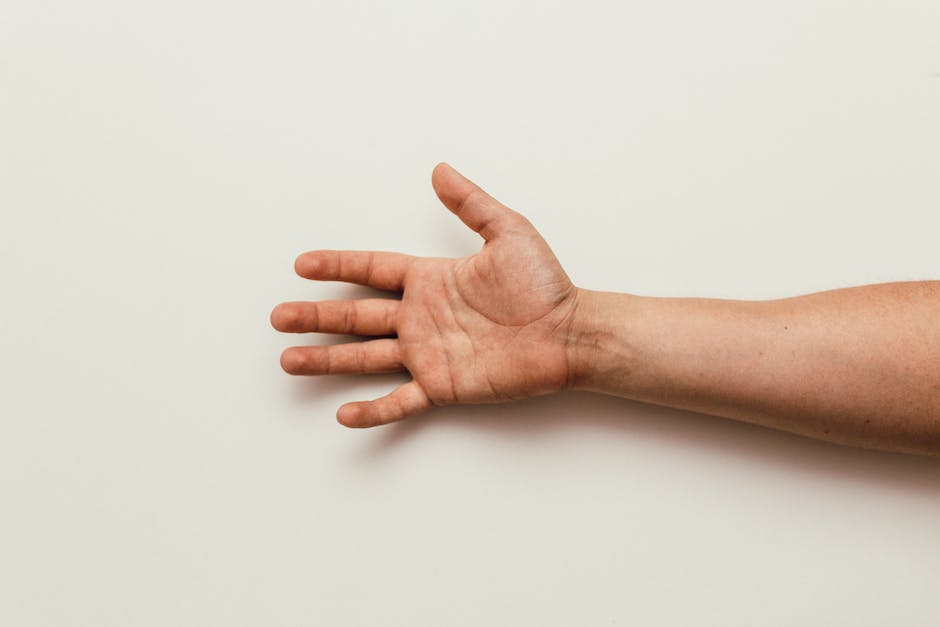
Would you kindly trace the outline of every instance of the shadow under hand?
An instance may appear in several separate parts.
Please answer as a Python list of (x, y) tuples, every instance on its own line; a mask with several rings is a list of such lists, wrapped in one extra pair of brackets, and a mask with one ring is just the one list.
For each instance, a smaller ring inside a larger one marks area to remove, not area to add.
[(519, 441), (520, 446), (547, 438), (573, 433), (596, 432), (600, 437), (639, 440), (661, 448), (677, 449), (685, 454), (713, 457), (741, 462), (743, 468), (758, 465), (783, 474), (825, 477), (862, 486), (879, 485), (940, 500), (940, 459), (851, 448), (733, 420), (591, 393), (569, 392), (506, 404), (454, 406), (436, 409), (416, 417), (383, 427), (381, 436), (369, 442), (363, 454), (369, 458), (383, 457), (424, 430), (440, 428), (485, 431), (490, 436)]

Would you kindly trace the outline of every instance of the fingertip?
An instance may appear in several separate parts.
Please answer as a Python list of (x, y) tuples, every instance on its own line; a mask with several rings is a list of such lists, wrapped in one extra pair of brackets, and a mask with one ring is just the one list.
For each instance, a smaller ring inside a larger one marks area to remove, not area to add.
[(438, 197), (442, 199), (440, 190), (443, 188), (443, 182), (446, 176), (447, 170), (451, 169), (448, 163), (441, 161), (433, 169), (431, 175), (431, 185)]
[(441, 198), (447, 205), (449, 201), (447, 197), (457, 194), (466, 193), (466, 189), (471, 189), (476, 186), (453, 166), (447, 162), (441, 161), (433, 168), (431, 178), (432, 186)]
[(277, 323), (278, 311), (281, 306), (279, 303), (271, 311), (269, 315), (269, 322), (272, 327), (277, 330), (280, 330)]
[(316, 254), (316, 250), (299, 254), (294, 261), (294, 267), (295, 273), (302, 277), (307, 277), (315, 275), (320, 266), (320, 261)]
[(477, 188), (475, 184), (464, 176), (448, 163), (440, 162), (433, 168), (431, 182), (435, 193), (445, 206), (452, 211), (456, 211), (469, 194)]
[(302, 320), (302, 315), (295, 303), (285, 303), (278, 304), (275, 308), (271, 310), (271, 326), (280, 331), (285, 332), (289, 332), (298, 328)]
[(337, 422), (342, 425), (348, 428), (360, 428), (367, 425), (360, 424), (359, 420), (362, 413), (356, 403), (346, 403), (338, 408), (336, 415)]
[(448, 163), (444, 161), (441, 161), (436, 164), (432, 170), (432, 182), (434, 181), (444, 174), (449, 170), (455, 169)]
[(297, 374), (302, 365), (303, 361), (301, 355), (293, 348), (288, 348), (281, 352), (280, 360), (280, 364), (285, 373), (292, 374)]

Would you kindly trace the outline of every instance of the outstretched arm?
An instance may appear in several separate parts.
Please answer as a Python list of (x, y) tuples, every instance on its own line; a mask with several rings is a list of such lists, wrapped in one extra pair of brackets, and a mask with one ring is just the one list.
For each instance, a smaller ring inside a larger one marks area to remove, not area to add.
[(402, 294), (397, 298), (281, 303), (271, 314), (272, 325), (280, 331), (339, 333), (378, 337), (364, 341), (330, 346), (299, 346), (286, 349), (280, 360), (287, 373), (303, 375), (408, 371), (413, 379), (383, 398), (344, 404), (337, 413), (338, 420), (349, 427), (368, 427), (399, 420), (436, 405), (508, 401), (570, 388), (596, 391), (750, 422), (844, 444), (924, 454), (940, 454), (940, 282), (907, 282), (857, 287), (770, 301), (660, 298), (592, 291), (575, 287), (532, 224), (443, 163), (434, 169), (431, 181), (441, 202), (486, 241), (479, 253), (462, 259), (423, 258), (384, 252), (319, 250), (300, 255), (294, 268), (304, 278), (358, 283)]
[(940, 281), (879, 284), (828, 291), (777, 300), (751, 301), (692, 298), (657, 298), (583, 290), (572, 339), (575, 387), (740, 420), (843, 444), (916, 453), (940, 454)]

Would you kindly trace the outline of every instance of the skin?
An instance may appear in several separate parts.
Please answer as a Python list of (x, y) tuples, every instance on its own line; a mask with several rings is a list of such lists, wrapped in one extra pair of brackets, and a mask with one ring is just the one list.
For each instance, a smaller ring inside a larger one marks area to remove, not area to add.
[(299, 275), (312, 280), (352, 282), (402, 294), (397, 298), (282, 303), (273, 310), (270, 322), (279, 331), (353, 334), (375, 338), (331, 346), (294, 346), (283, 351), (280, 364), (289, 374), (308, 375), (409, 371), (413, 379), (380, 399), (343, 404), (336, 416), (347, 427), (371, 427), (401, 420), (437, 405), (508, 401), (570, 389), (587, 390), (745, 421), (837, 443), (883, 450), (940, 455), (940, 280), (869, 285), (767, 301), (647, 297), (576, 288), (540, 234), (526, 218), (496, 200), (444, 162), (432, 172), (432, 184), (442, 203), (485, 241), (479, 253), (461, 259), (423, 258), (388, 252), (316, 250), (299, 255), (294, 266)]

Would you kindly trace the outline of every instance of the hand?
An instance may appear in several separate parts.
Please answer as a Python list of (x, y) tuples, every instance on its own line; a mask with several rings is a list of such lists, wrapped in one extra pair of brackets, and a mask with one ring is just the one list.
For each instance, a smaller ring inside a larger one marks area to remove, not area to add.
[(372, 401), (346, 403), (337, 411), (338, 422), (350, 427), (368, 427), (396, 421), (437, 405), (507, 401), (554, 392), (571, 384), (567, 339), (580, 296), (549, 247), (527, 219), (502, 204), (443, 162), (433, 170), (432, 185), (443, 204), (486, 241), (479, 253), (461, 259), (421, 258), (396, 253), (318, 250), (299, 255), (294, 266), (299, 275), (308, 279), (345, 281), (403, 293), (401, 299), (372, 298), (342, 301), (280, 303), (271, 314), (272, 326), (283, 332), (318, 332), (387, 337), (330, 346), (290, 347), (283, 352), (280, 365), (290, 374), (376, 373), (408, 370), (413, 378), (386, 396)]

